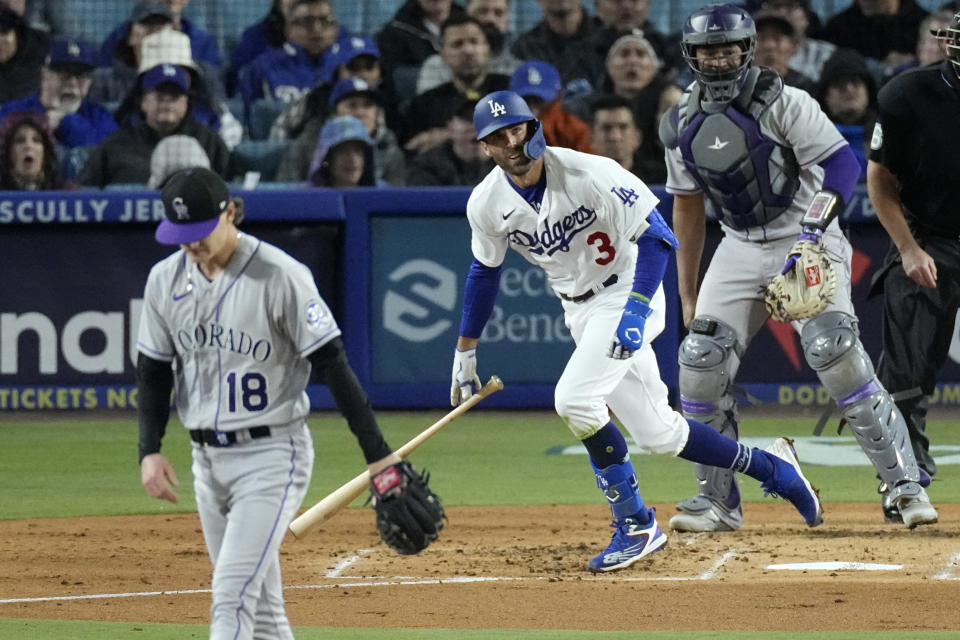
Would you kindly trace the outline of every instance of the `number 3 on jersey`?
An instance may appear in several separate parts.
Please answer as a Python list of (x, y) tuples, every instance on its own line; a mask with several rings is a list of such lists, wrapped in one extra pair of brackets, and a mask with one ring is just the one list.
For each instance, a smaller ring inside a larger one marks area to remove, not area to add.
[(599, 265), (605, 265), (613, 261), (616, 255), (616, 248), (611, 244), (609, 236), (604, 232), (598, 231), (591, 234), (587, 237), (587, 243), (592, 246), (595, 245), (600, 255), (594, 261)]
[[(239, 392), (242, 407), (248, 411), (259, 411), (265, 409), (268, 403), (267, 390), (267, 384), (264, 375), (254, 372), (244, 374), (240, 379)], [(232, 372), (227, 376), (228, 392), (229, 397), (228, 408), (231, 413), (237, 412), (237, 374)]]

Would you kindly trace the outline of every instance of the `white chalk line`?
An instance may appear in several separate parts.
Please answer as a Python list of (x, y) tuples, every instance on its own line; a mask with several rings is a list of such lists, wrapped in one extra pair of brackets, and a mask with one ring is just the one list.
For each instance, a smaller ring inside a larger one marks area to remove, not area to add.
[(954, 554), (948, 562), (945, 570), (935, 575), (933, 579), (946, 580), (960, 580), (960, 571), (956, 571), (960, 568), (960, 552)]
[[(341, 571), (352, 565), (370, 550), (362, 549), (338, 562), (336, 566), (327, 573), (327, 577), (339, 577), (355, 581), (326, 584), (296, 585), (285, 586), (283, 590), (310, 590), (346, 588), (460, 584), (495, 582), (536, 582), (552, 580), (547, 576), (524, 577), (494, 576), (458, 576), (425, 579), (397, 576), (391, 579), (356, 579), (342, 575), (332, 576), (328, 574)], [(157, 591), (90, 594), (62, 596), (25, 597), (0, 599), (0, 604), (14, 604), (112, 599), (203, 594), (211, 594), (211, 589), (182, 589)], [(711, 580), (728, 560), (737, 554), (736, 549), (730, 549), (717, 559), (711, 567), (697, 576), (632, 576), (614, 573), (600, 575), (579, 576), (572, 578), (557, 578), (558, 581), (569, 582), (598, 581), (635, 582), (703, 581)], [(960, 580), (960, 551), (948, 561), (946, 570), (932, 577), (940, 580)]]
[(371, 552), (371, 549), (359, 549), (353, 554), (348, 556), (337, 563), (334, 568), (328, 571), (324, 577), (331, 578), (341, 577), (343, 571), (357, 562), (363, 556)]

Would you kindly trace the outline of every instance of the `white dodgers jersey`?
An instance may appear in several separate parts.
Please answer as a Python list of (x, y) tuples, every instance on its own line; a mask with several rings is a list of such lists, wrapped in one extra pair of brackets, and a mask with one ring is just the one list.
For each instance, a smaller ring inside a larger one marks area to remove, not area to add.
[(213, 429), (227, 431), (262, 425), (283, 425), (306, 416), (310, 406), (305, 390), (311, 367), (305, 357), (341, 333), (318, 289), (308, 268), (281, 250), (250, 235), (241, 234), (238, 246), (226, 267), (211, 283), (182, 250), (154, 265), (146, 285), (137, 347), (140, 352), (154, 359), (173, 362), (175, 377), (175, 397), (180, 418), (187, 429)]
[(636, 240), (649, 226), (647, 218), (659, 201), (641, 180), (611, 159), (558, 147), (547, 147), (545, 154), (546, 187), (538, 211), (512, 187), (502, 169), (497, 166), (473, 191), (467, 205), (467, 215), (472, 231), (472, 251), (475, 258), (486, 266), (497, 267), (503, 262), (508, 246), (519, 252), (524, 258), (543, 269), (552, 288), (558, 294), (577, 296), (589, 291), (614, 274), (634, 271), (636, 258)]

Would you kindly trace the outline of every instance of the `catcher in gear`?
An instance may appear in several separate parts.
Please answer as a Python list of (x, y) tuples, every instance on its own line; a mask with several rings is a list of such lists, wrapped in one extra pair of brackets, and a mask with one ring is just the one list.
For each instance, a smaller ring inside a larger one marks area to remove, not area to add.
[[(706, 6), (690, 15), (682, 30), (681, 51), (695, 78), (676, 105), (663, 114), (659, 133), (666, 150), (667, 191), (674, 195), (673, 226), (680, 245), (677, 254), (678, 287), (688, 332), (679, 349), (681, 407), (685, 415), (735, 439), (739, 434), (737, 404), (731, 390), (742, 356), (769, 318), (790, 322), (800, 336), (805, 358), (837, 405), (881, 480), (884, 511), (898, 514), (909, 527), (938, 520), (922, 485), (930, 480), (917, 466), (902, 416), (879, 380), (859, 338), (859, 325), (850, 297), (851, 247), (835, 220), (852, 194), (861, 168), (846, 141), (808, 93), (786, 85), (776, 71), (752, 65), (757, 36), (753, 17), (733, 4)], [(679, 503), (669, 526), (681, 531), (726, 531), (740, 528), (743, 518), (739, 486), (731, 470), (696, 466), (698, 494)], [(720, 223), (724, 235), (698, 287), (707, 212)]]
[(443, 527), (443, 508), (424, 478), (392, 451), (383, 438), (367, 398), (347, 360), (340, 331), (308, 268), (277, 248), (237, 229), (241, 214), (221, 177), (209, 170), (195, 167), (170, 176), (162, 192), (166, 218), (154, 234), (159, 242), (180, 247), (153, 267), (146, 283), (138, 341), (138, 416), (141, 481), (150, 497), (177, 502), (177, 479), (171, 464), (160, 451), (169, 416), (171, 391), (175, 390), (177, 412), (191, 439), (195, 494), (204, 537), (213, 565), (210, 638), (248, 639), (255, 637), (293, 639), (284, 606), (279, 551), (284, 532), (302, 503), (311, 479), (315, 448), (305, 421), (310, 407), (305, 388), (312, 372), (328, 389), (360, 445), (371, 475), (378, 527), (385, 542), (404, 555), (424, 550)]

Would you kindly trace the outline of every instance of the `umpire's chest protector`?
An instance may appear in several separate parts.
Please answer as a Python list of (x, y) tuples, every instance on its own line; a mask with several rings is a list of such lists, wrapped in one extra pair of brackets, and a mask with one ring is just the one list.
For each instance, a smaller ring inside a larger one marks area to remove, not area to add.
[(782, 78), (772, 71), (755, 67), (749, 70), (739, 94), (729, 103), (702, 103), (699, 85), (695, 82), (679, 104), (665, 113), (660, 125), (660, 137), (666, 147), (680, 150), (685, 166), (706, 195), (716, 215), (726, 224), (737, 230), (765, 224), (778, 216), (789, 207), (800, 185), (799, 176), (800, 169), (793, 150), (766, 135), (761, 127), (761, 119), (768, 107), (781, 96), (783, 88)]

